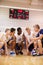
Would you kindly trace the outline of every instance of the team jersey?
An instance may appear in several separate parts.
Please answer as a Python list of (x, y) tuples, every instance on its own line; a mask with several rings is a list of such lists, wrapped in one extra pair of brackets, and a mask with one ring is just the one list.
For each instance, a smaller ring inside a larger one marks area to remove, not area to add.
[(18, 35), (17, 33), (16, 38), (16, 43), (20, 43), (22, 40), (22, 38), (23, 34)]
[(37, 37), (39, 37), (41, 33), (42, 35), (43, 33), (43, 29), (40, 29), (40, 30), (36, 36)]
[(9, 36), (6, 37), (6, 34), (3, 34), (1, 38), (3, 41), (8, 42), (11, 37)]
[(33, 38), (33, 34), (32, 36), (33, 33), (31, 32), (30, 36), (27, 32), (25, 33), (24, 34), (27, 39), (30, 45), (31, 42), (32, 44), (31, 38)]

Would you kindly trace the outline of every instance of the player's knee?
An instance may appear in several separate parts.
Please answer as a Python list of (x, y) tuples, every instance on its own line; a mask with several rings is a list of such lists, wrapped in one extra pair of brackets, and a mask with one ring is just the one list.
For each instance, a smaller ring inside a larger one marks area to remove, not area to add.
[(38, 46), (42, 47), (40, 46), (42, 46), (41, 40), (38, 40)]

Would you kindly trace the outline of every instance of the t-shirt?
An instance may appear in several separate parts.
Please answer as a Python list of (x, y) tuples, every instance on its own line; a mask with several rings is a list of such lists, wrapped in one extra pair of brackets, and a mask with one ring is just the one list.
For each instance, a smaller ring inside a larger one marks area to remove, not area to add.
[(8, 42), (11, 37), (10, 36), (6, 37), (6, 34), (3, 34), (1, 38), (3, 41)]
[(31, 38), (33, 38), (33, 34), (32, 30), (30, 36), (25, 30), (25, 33), (24, 34), (27, 39), (30, 45), (31, 42), (32, 44)]
[(17, 33), (16, 38), (16, 43), (20, 43), (22, 40), (22, 36), (23, 34), (18, 35)]
[(42, 35), (43, 33), (43, 29), (40, 29), (40, 30), (36, 36), (37, 37), (39, 37), (41, 33)]

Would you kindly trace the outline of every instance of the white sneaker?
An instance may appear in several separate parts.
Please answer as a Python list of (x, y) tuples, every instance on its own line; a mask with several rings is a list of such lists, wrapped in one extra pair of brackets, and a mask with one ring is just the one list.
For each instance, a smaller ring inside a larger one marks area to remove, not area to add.
[(36, 56), (37, 54), (35, 50), (32, 50), (31, 54), (32, 56)]
[(10, 55), (12, 56), (16, 56), (16, 53), (14, 51), (10, 51)]

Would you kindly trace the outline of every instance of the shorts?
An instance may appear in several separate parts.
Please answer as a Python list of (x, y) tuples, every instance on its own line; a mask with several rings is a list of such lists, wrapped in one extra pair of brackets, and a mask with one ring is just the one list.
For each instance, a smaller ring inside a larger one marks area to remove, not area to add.
[(17, 43), (16, 42), (15, 49), (16, 50), (21, 50), (22, 48), (22, 46)]
[(3, 45), (1, 49), (5, 50), (5, 46)]
[(32, 43), (28, 48), (29, 51), (31, 52), (34, 48), (34, 43)]

